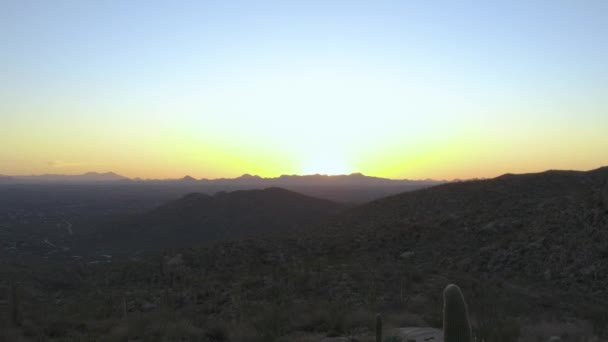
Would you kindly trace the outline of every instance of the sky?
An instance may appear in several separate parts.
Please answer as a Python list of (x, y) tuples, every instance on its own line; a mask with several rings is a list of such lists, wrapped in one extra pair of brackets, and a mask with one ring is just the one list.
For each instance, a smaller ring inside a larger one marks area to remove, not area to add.
[(266, 1), (0, 0), (0, 174), (16, 175), (50, 173), (75, 174), (91, 171), (113, 171), (130, 177), (173, 178), (188, 174), (198, 178), (234, 177), (247, 172), (268, 177), (284, 174), (338, 174), (356, 172), (389, 178), (470, 178), (555, 169), (589, 170), (608, 163), (608, 0), (466, 1), (366, 1), (348, 0)]

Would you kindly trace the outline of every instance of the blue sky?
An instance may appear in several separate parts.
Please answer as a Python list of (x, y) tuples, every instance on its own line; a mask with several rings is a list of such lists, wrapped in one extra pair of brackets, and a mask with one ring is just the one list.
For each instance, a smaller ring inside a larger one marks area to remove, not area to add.
[[(510, 171), (528, 171), (549, 168), (587, 168), (608, 163), (604, 130), (608, 127), (608, 1), (165, 1), (4, 1), (0, 1), (1, 42), (0, 117), (9, 134), (0, 139), (0, 173), (50, 172), (48, 161), (63, 161), (65, 165), (84, 165), (62, 172), (78, 172), (88, 168), (111, 168), (135, 175), (143, 172), (143, 164), (157, 176), (170, 176), (183, 170), (202, 176), (256, 172), (269, 175), (284, 173), (361, 171), (394, 177), (433, 175), (439, 177), (488, 176)], [(114, 152), (93, 161), (89, 155), (110, 150)], [(145, 159), (132, 158), (144, 150)], [(162, 168), (168, 161), (178, 166)], [(65, 151), (77, 145), (77, 151)]]

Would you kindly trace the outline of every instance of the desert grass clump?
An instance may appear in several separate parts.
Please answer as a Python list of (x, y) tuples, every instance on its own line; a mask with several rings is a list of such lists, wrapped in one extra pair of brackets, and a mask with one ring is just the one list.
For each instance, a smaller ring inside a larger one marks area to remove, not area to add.
[(445, 289), (443, 293), (444, 300), (443, 323), (444, 342), (472, 342), (472, 335), (471, 326), (469, 320), (468, 312), (464, 297), (458, 285), (450, 284)]

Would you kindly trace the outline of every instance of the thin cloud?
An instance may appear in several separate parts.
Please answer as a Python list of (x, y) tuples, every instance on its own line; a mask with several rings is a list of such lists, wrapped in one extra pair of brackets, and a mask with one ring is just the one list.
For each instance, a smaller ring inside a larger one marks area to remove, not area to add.
[(88, 163), (82, 162), (70, 162), (59, 160), (56, 160), (52, 161), (48, 161), (47, 164), (50, 167), (54, 168), (58, 168), (73, 167), (86, 165)]

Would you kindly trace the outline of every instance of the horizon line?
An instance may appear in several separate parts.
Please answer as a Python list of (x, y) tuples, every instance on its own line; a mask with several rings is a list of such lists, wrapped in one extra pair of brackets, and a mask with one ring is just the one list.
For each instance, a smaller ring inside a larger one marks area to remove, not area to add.
[(93, 171), (88, 171), (83, 173), (71, 174), (49, 173), (40, 174), (12, 175), (0, 173), (0, 177), (4, 177), (13, 178), (55, 176), (64, 177), (76, 177), (90, 175), (112, 175), (122, 179), (108, 180), (104, 181), (118, 181), (122, 180), (139, 181), (179, 181), (187, 179), (194, 181), (236, 180), (242, 178), (254, 178), (260, 180), (265, 180), (278, 179), (284, 177), (348, 177), (357, 176), (395, 181), (405, 181), (420, 182), (424, 181), (431, 182), (454, 182), (472, 180), (480, 180), (496, 178), (504, 175), (533, 174), (555, 171), (561, 171), (588, 172), (604, 168), (608, 168), (608, 164), (583, 170), (579, 169), (563, 169), (549, 168), (538, 171), (520, 172), (504, 172), (492, 177), (481, 177), (459, 178), (446, 179), (424, 178), (413, 179), (411, 178), (391, 178), (367, 175), (360, 172), (353, 172), (349, 174), (323, 174), (319, 173), (311, 174), (283, 174), (271, 177), (263, 177), (255, 174), (245, 173), (235, 177), (201, 178), (192, 177), (188, 174), (178, 178), (153, 178), (131, 177), (125, 176), (112, 171), (103, 172)]
[[(239, 176), (231, 177), (203, 178), (197, 178), (186, 174), (182, 177), (174, 178), (169, 177), (165, 178), (145, 178), (137, 176), (133, 177), (126, 176), (112, 171), (101, 172), (97, 171), (89, 171), (81, 173), (52, 173), (30, 174), (6, 174), (0, 173), (0, 177), (5, 177), (14, 178), (56, 176), (63, 177), (76, 177), (90, 175), (110, 175), (123, 178), (123, 180), (142, 181), (168, 181), (173, 180), (177, 181), (187, 179), (192, 179), (196, 181), (234, 180), (242, 178), (249, 178), (262, 180), (275, 179), (286, 177), (345, 177), (360, 176), (370, 178), (374, 178), (386, 180), (403, 181), (423, 181), (446, 182), (464, 180), (459, 178), (454, 178), (450, 180), (446, 179), (424, 178), (412, 179), (414, 178), (390, 178), (363, 174), (362, 172), (355, 172), (340, 174), (325, 174), (321, 173), (307, 174), (281, 174), (277, 176), (265, 177), (256, 174), (244, 173)], [(477, 177), (468, 179), (487, 179)]]

